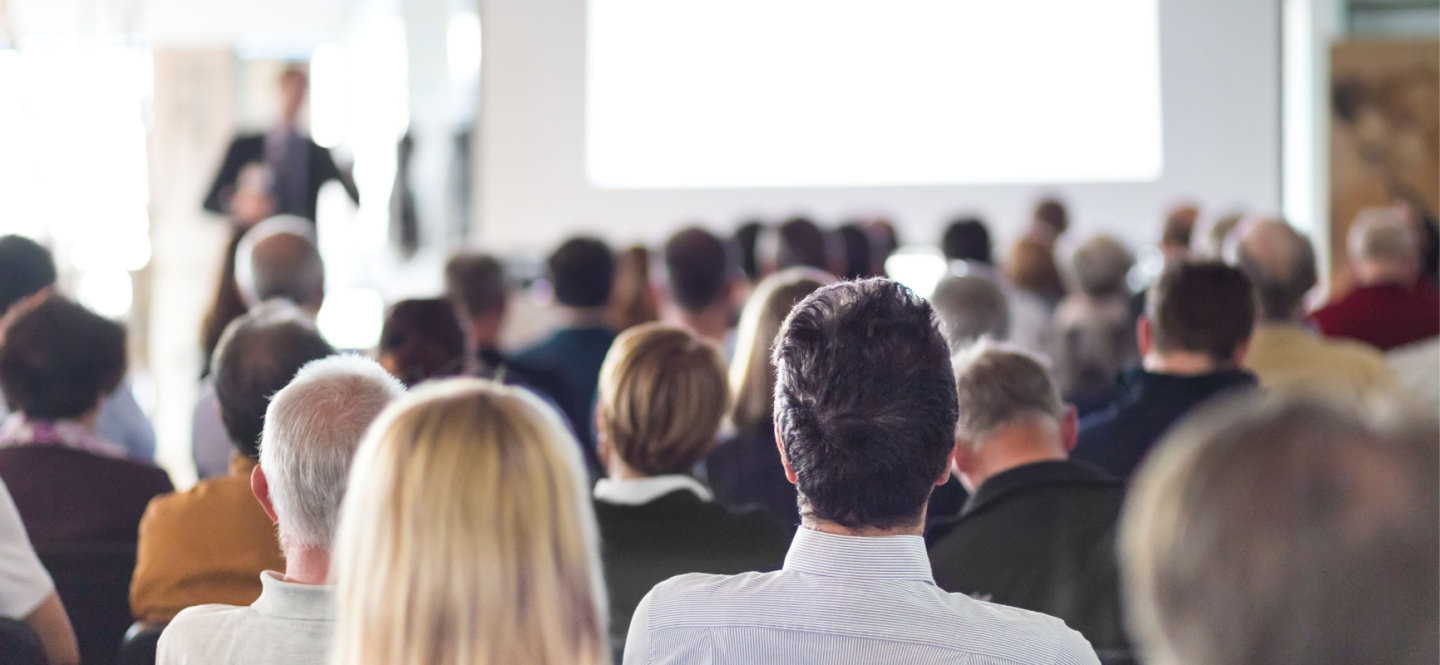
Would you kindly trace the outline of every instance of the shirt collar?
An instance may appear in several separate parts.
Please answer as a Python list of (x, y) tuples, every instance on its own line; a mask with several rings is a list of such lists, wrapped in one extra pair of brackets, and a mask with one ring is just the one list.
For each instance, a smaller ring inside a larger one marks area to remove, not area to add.
[(12, 413), (0, 427), (0, 447), (27, 445), (47, 445), (64, 447), (109, 457), (126, 459), (126, 452), (123, 446), (100, 437), (87, 427), (75, 421), (65, 420), (49, 421), (29, 418), (22, 413)]
[(251, 607), (261, 614), (279, 619), (318, 621), (332, 621), (334, 617), (332, 602), (334, 587), (329, 585), (307, 585), (285, 581), (280, 573), (267, 571), (261, 574), (262, 592), (260, 596)]
[(847, 536), (824, 533), (803, 527), (798, 529), (785, 559), (783, 570), (829, 577), (868, 579), (910, 580), (934, 583), (923, 537), (906, 535), (898, 536), (866, 537)]
[(640, 505), (648, 503), (664, 495), (681, 490), (688, 490), (704, 501), (711, 501), (713, 496), (709, 489), (690, 476), (679, 474), (670, 474), (644, 478), (620, 480), (612, 479), (600, 479), (595, 486), (593, 496), (597, 500), (620, 505)]

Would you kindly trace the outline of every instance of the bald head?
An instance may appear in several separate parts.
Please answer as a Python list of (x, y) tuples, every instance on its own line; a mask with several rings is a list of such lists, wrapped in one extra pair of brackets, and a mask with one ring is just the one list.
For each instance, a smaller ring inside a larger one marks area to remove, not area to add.
[(324, 263), (313, 239), (313, 224), (299, 218), (281, 216), (264, 221), (248, 231), (237, 250), (236, 265), (236, 284), (250, 307), (275, 298), (284, 299), (311, 313), (317, 312), (324, 299)]
[(1355, 280), (1362, 286), (1393, 283), (1409, 285), (1419, 276), (1419, 240), (1412, 224), (1396, 208), (1372, 208), (1360, 212), (1351, 227), (1348, 236), (1348, 248)]
[(1316, 257), (1310, 241), (1287, 223), (1274, 219), (1262, 219), (1250, 225), (1243, 235), (1238, 246), (1238, 264), (1256, 287), (1261, 320), (1279, 322), (1298, 320), (1303, 314), (1304, 297), (1317, 283)]

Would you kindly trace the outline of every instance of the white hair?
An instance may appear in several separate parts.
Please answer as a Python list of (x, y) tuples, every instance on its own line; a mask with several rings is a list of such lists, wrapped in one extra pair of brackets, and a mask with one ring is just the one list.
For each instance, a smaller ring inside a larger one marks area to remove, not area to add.
[(277, 215), (261, 222), (247, 230), (237, 245), (234, 272), (237, 289), (246, 305), (252, 308), (272, 296), (263, 292), (275, 290), (277, 281), (290, 282), (289, 289), (323, 290), (324, 266), (319, 257), (317, 246), (314, 255), (302, 265), (288, 266), (288, 274), (282, 275), (258, 274), (254, 262), (255, 248), (264, 241), (280, 235), (290, 235), (302, 238), (312, 246), (316, 245), (315, 224), (304, 218), (293, 215)]
[(277, 516), (281, 543), (284, 548), (307, 547), (329, 551), (334, 535), (353, 454), (372, 421), (395, 399), (405, 392), (404, 386), (374, 361), (358, 355), (338, 355), (307, 363), (287, 386), (274, 395), (266, 412), (259, 459), (269, 486), (270, 499)]
[(1350, 256), (1354, 259), (1404, 263), (1414, 261), (1419, 255), (1419, 243), (1414, 229), (1395, 207), (1365, 209), (1358, 213), (1349, 231), (1347, 241)]

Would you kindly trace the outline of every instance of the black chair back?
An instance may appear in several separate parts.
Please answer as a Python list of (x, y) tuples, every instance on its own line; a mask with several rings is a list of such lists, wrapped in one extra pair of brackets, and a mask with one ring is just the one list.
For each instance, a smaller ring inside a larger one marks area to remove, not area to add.
[(27, 624), (11, 619), (0, 619), (0, 665), (46, 665), (47, 660), (38, 637)]
[(79, 645), (82, 662), (88, 665), (113, 665), (123, 639), (133, 620), (129, 605), (129, 589), (136, 562), (136, 543), (132, 542), (113, 542), (50, 544), (37, 548), (37, 554), (51, 575), (74, 628)]
[(126, 633), (114, 665), (155, 665), (157, 658), (158, 639), (169, 622), (137, 622), (131, 626)]

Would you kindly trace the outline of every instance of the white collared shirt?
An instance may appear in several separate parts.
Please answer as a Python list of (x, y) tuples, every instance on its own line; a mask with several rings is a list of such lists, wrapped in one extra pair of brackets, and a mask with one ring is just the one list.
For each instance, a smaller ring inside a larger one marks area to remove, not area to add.
[(713, 501), (713, 493), (701, 483), (688, 475), (678, 474), (669, 474), (643, 478), (620, 480), (605, 478), (598, 481), (593, 491), (593, 495), (596, 500), (619, 505), (642, 505), (678, 490), (689, 490), (705, 501)]
[(934, 583), (923, 539), (917, 536), (853, 537), (826, 534), (802, 528), (796, 533), (782, 571), (725, 576), (692, 574), (675, 577), (655, 587), (640, 604), (632, 620), (624, 658), (625, 665), (670, 665), (743, 663), (830, 664), (867, 663), (963, 663), (967, 665), (1098, 665), (1098, 658), (1085, 638), (1056, 618), (941, 591)]
[(158, 644), (156, 665), (243, 665), (257, 663), (272, 665), (309, 665), (326, 663), (334, 623), (333, 586), (309, 585), (286, 582), (281, 574), (269, 570), (261, 575), (262, 594), (251, 606), (205, 605), (184, 609), (164, 630)]

